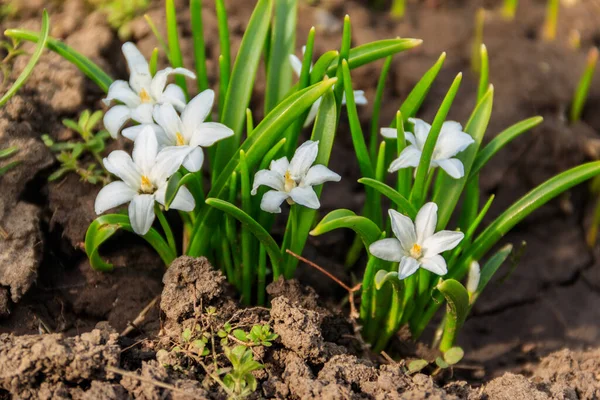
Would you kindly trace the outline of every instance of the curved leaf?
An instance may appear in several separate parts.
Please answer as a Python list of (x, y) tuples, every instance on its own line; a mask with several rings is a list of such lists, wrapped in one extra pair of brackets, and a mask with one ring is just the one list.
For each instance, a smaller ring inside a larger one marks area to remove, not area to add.
[[(354, 215), (343, 214), (349, 210), (336, 210), (326, 216), (310, 233), (313, 236), (318, 236), (336, 229), (347, 228), (354, 230), (361, 238), (367, 250), (369, 246), (380, 238), (381, 232), (377, 225), (367, 218)], [(332, 216), (333, 212), (337, 215)]]
[[(114, 80), (98, 66), (89, 59), (62, 42), (49, 36), (46, 43), (47, 48), (55, 52), (73, 64), (101, 88), (104, 92), (108, 92), (108, 89)], [(40, 35), (36, 32), (20, 29), (9, 29), (5, 31), (5, 35), (12, 38), (36, 42), (40, 41)]]
[[(95, 269), (101, 271), (112, 271), (113, 265), (102, 260), (99, 254), (99, 249), (101, 245), (109, 239), (120, 229), (133, 232), (128, 216), (120, 214), (107, 214), (99, 217), (90, 224), (86, 233), (85, 240), (85, 251), (89, 258), (91, 266)], [(174, 260), (176, 256), (162, 237), (156, 230), (152, 229), (145, 235), (141, 236), (144, 239), (155, 249), (163, 261), (167, 266)]]
[(50, 28), (48, 12), (44, 9), (42, 17), (41, 40), (39, 40), (34, 53), (25, 67), (13, 84), (0, 100), (0, 106), (4, 105), (21, 87), (29, 77), (42, 54), (45, 46), (47, 42)]
[(448, 350), (453, 346), (458, 332), (466, 318), (469, 311), (469, 296), (467, 291), (461, 283), (453, 279), (447, 279), (438, 284), (437, 289), (445, 296), (447, 303), (447, 312), (446, 316), (443, 337), (440, 345), (440, 349), (443, 353)]
[(369, 178), (360, 178), (358, 182), (372, 188), (393, 202), (401, 211), (407, 215), (413, 220), (416, 219), (417, 211), (408, 200), (397, 191), (382, 182)]
[(398, 272), (396, 271), (389, 272), (385, 270), (379, 270), (375, 275), (374, 281), (376, 290), (380, 290), (385, 282), (388, 281), (395, 286), (399, 286), (398, 276)]
[(246, 213), (232, 204), (226, 201), (214, 198), (209, 198), (205, 201), (208, 205), (226, 213), (237, 219), (240, 223), (244, 224), (247, 228), (265, 248), (271, 260), (273, 266), (274, 280), (277, 280), (281, 272), (282, 255), (277, 244), (271, 236), (262, 226)]

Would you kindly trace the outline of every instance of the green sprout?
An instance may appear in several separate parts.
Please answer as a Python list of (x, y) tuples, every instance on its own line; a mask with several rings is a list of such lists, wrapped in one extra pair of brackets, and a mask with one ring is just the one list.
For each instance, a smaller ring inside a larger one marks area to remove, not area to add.
[(480, 61), (480, 49), (483, 43), (484, 28), (486, 11), (482, 8), (479, 8), (475, 14), (474, 31), (474, 35), (473, 37), (472, 48), (471, 67), (474, 72), (479, 73), (481, 68)]
[(551, 41), (555, 40), (557, 32), (558, 17), (560, 4), (560, 0), (547, 0), (546, 13), (546, 17), (543, 29), (543, 33), (542, 35), (543, 39), (547, 41)]
[(594, 47), (588, 52), (586, 67), (575, 90), (573, 100), (570, 111), (570, 119), (572, 123), (580, 120), (586, 100), (587, 99), (594, 74), (598, 58), (598, 49)]
[[(110, 136), (106, 130), (101, 130), (96, 133), (93, 132), (102, 118), (104, 112), (98, 111), (92, 113), (88, 110), (84, 110), (80, 115), (78, 121), (67, 119), (63, 119), (63, 125), (72, 130), (78, 133), (82, 141), (55, 142), (49, 135), (42, 135), (42, 139), (52, 152), (59, 153), (56, 158), (60, 163), (60, 168), (50, 175), (48, 181), (54, 181), (59, 179), (69, 172), (73, 172), (80, 176), (82, 181), (86, 181), (92, 184), (106, 184), (111, 181), (108, 173), (103, 165), (102, 154), (106, 147), (105, 142)], [(89, 153), (96, 161), (86, 165), (82, 165), (81, 157)]]
[(508, 20), (512, 20), (515, 18), (517, 7), (518, 9), (518, 0), (504, 0), (503, 2), (502, 13), (503, 17)]
[(406, 8), (405, 0), (393, 0), (392, 5), (390, 12), (390, 15), (394, 18), (399, 19), (403, 17), (404, 17), (405, 12)]
[[(11, 157), (13, 155), (19, 151), (18, 147), (14, 146), (13, 147), (9, 147), (4, 149), (0, 149), (0, 160)], [(18, 161), (13, 161), (3, 166), (0, 166), (0, 176), (4, 175), (5, 174), (11, 169), (12, 169), (17, 166), (20, 162)]]
[(239, 345), (232, 348), (225, 347), (225, 355), (232, 365), (231, 370), (223, 377), (223, 382), (230, 390), (234, 394), (234, 398), (244, 398), (256, 391), (257, 385), (257, 381), (252, 373), (265, 367), (253, 359), (253, 353), (251, 349), (245, 346)]

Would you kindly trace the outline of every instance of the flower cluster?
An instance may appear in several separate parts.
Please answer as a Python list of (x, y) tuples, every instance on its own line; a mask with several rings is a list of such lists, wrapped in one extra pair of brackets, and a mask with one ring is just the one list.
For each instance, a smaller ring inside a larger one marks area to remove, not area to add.
[[(124, 136), (134, 141), (132, 156), (121, 150), (113, 151), (103, 161), (105, 168), (122, 180), (113, 182), (103, 188), (96, 198), (95, 210), (98, 215), (107, 210), (129, 202), (129, 217), (132, 228), (137, 234), (144, 235), (149, 231), (155, 217), (155, 203), (164, 204), (168, 179), (182, 166), (192, 172), (200, 171), (204, 158), (202, 147), (211, 146), (217, 141), (233, 135), (233, 131), (222, 124), (204, 121), (210, 114), (214, 100), (214, 93), (211, 89), (202, 92), (186, 104), (186, 98), (182, 89), (174, 84), (167, 85), (167, 77), (174, 73), (196, 78), (192, 72), (183, 68), (167, 68), (151, 75), (148, 63), (133, 43), (127, 42), (122, 49), (130, 70), (130, 81), (117, 80), (110, 86), (105, 104), (115, 100), (122, 103), (113, 107), (104, 115), (104, 126), (115, 139), (128, 120), (132, 120), (138, 124), (122, 130)], [(171, 204), (171, 208), (189, 212), (195, 208), (194, 198), (186, 188), (182, 185)]]

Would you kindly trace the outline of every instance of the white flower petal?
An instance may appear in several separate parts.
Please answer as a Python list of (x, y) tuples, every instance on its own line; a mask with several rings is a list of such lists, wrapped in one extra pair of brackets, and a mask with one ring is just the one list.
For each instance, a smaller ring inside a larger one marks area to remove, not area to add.
[(422, 150), (425, 143), (428, 135), (431, 128), (431, 125), (420, 119), (414, 118), (409, 118), (409, 122), (414, 123), (414, 133), (416, 140), (417, 144), (416, 145), (418, 149)]
[(171, 144), (163, 129), (159, 125), (155, 124), (142, 124), (129, 127), (122, 130), (122, 135), (130, 140), (135, 141), (140, 132), (146, 127), (150, 127), (154, 132), (160, 149), (161, 148)]
[(143, 175), (149, 175), (156, 161), (156, 157), (158, 153), (158, 143), (153, 129), (149, 126), (145, 126), (141, 131), (135, 140), (132, 155), (133, 161), (140, 169)]
[(288, 157), (283, 157), (277, 160), (272, 160), (270, 164), (270, 170), (277, 173), (282, 176), (286, 176), (285, 175), (289, 167), (289, 162), (287, 158)]
[(150, 229), (155, 218), (154, 209), (154, 204), (155, 202), (154, 195), (146, 194), (138, 195), (140, 194), (134, 196), (129, 206), (129, 219), (134, 232), (140, 235), (145, 235)]
[(118, 177), (133, 189), (138, 189), (141, 184), (141, 172), (130, 156), (125, 151), (117, 150), (110, 153), (103, 161), (105, 168), (112, 174)]
[(422, 152), (413, 145), (408, 145), (400, 154), (400, 156), (393, 161), (387, 171), (391, 173), (401, 169), (411, 167), (418, 167), (421, 157)]
[(398, 271), (398, 279), (402, 280), (410, 276), (416, 272), (421, 264), (420, 262), (415, 259), (411, 257), (406, 256), (401, 259)]
[(139, 105), (141, 102), (139, 95), (132, 90), (127, 82), (122, 80), (115, 80), (110, 86), (106, 98), (102, 100), (106, 106), (110, 105), (112, 100), (117, 100), (125, 104), (128, 108), (133, 108)]
[(195, 80), (195, 74), (192, 72), (184, 68), (174, 68), (168, 67), (162, 70), (157, 71), (151, 82), (150, 91), (152, 95), (155, 99), (160, 99), (165, 89), (166, 83), (169, 75), (176, 74), (183, 75)]
[(388, 211), (391, 221), (391, 225), (393, 233), (400, 242), (405, 254), (409, 254), (413, 246), (416, 242), (416, 238), (415, 227), (412, 220), (408, 217), (396, 211), (396, 210), (391, 209)]
[(420, 209), (416, 217), (415, 222), (415, 228), (417, 236), (417, 243), (422, 244), (426, 239), (434, 234), (437, 222), (437, 216), (438, 206), (433, 202), (428, 202)]
[(294, 202), (303, 206), (313, 209), (317, 209), (321, 206), (318, 198), (313, 188), (309, 186), (307, 187), (297, 187), (291, 190), (289, 194)]
[(144, 103), (131, 110), (131, 118), (136, 121), (143, 124), (152, 124), (154, 123), (152, 115), (154, 106), (148, 103)]
[(357, 90), (353, 91), (355, 99), (355, 104), (358, 105), (367, 105), (368, 103), (363, 90)]
[(190, 146), (169, 146), (162, 149), (158, 154), (156, 158), (156, 162), (154, 165), (150, 174), (150, 178), (155, 184), (160, 185), (175, 173), (181, 166), (186, 157), (195, 149)]
[[(178, 191), (170, 206), (171, 209), (175, 209), (187, 212), (191, 212), (195, 207), (195, 201), (192, 194), (185, 186), (181, 186)], [(162, 205), (166, 204), (165, 203), (165, 198), (166, 194), (167, 184), (163, 184), (155, 193), (155, 200)]]
[(443, 230), (445, 231), (440, 231), (425, 239), (422, 245), (423, 258), (430, 258), (437, 254), (440, 254), (448, 250), (450, 250), (456, 247), (464, 237), (464, 233), (456, 231)]
[[(154, 119), (163, 129), (169, 138), (171, 145), (177, 145), (177, 135), (180, 134), (189, 142), (190, 137), (186, 137), (186, 132), (183, 132), (183, 125), (179, 116), (173, 105), (169, 103), (154, 106), (153, 115)], [(191, 136), (191, 131), (187, 134)]]
[(197, 172), (202, 168), (204, 157), (203, 151), (201, 147), (193, 147), (193, 149), (184, 160), (182, 165), (190, 172)]
[(103, 118), (103, 123), (106, 130), (108, 131), (112, 138), (116, 139), (120, 130), (125, 123), (131, 118), (131, 110), (127, 106), (121, 105), (117, 105), (108, 110), (105, 114)]
[(318, 98), (313, 104), (310, 109), (303, 126), (305, 128), (309, 126), (313, 123), (316, 118), (322, 99), (323, 98)]
[(314, 162), (318, 154), (319, 149), (318, 146), (319, 142), (308, 140), (297, 149), (291, 161), (290, 160), (289, 171), (293, 179), (298, 179), (304, 177)]
[(450, 159), (436, 160), (432, 162), (432, 165), (436, 165), (443, 169), (448, 175), (455, 179), (459, 179), (463, 177), (465, 173), (464, 171), (464, 167), (462, 163), (459, 159), (455, 158)]
[(101, 214), (105, 211), (121, 205), (130, 201), (131, 201), (137, 192), (130, 187), (123, 181), (116, 181), (110, 183), (101, 189), (96, 198), (94, 207), (97, 215)]
[(395, 128), (389, 128), (385, 127), (380, 129), (380, 132), (383, 137), (389, 139), (397, 139), (398, 135), (397, 134), (397, 129)]
[(271, 213), (281, 213), (281, 204), (290, 196), (285, 192), (274, 190), (270, 190), (264, 194), (261, 200), (260, 207), (262, 210)]
[(138, 94), (142, 89), (149, 90), (152, 79), (147, 61), (134, 44), (130, 42), (126, 42), (122, 47), (123, 53), (127, 61), (130, 71), (130, 85)]
[(327, 168), (326, 166), (320, 164), (311, 167), (304, 178), (301, 183), (303, 185), (311, 185), (309, 186), (319, 185), (329, 181), (339, 182), (341, 180), (341, 176)]
[(421, 260), (421, 267), (425, 269), (438, 275), (443, 276), (447, 274), (447, 267), (445, 259), (440, 255), (436, 255), (431, 257), (426, 257)]
[(256, 195), (258, 188), (263, 185), (269, 187), (278, 191), (284, 191), (284, 177), (280, 174), (276, 172), (269, 170), (259, 170), (255, 175), (253, 183), (253, 187), (251, 193), (252, 195)]
[(295, 74), (299, 77), (301, 73), (302, 67), (302, 62), (296, 55), (292, 54), (289, 55), (289, 60), (291, 67)]
[(412, 145), (416, 146), (416, 139), (413, 133), (405, 131), (405, 137), (406, 141), (407, 141)]
[(187, 105), (181, 115), (181, 119), (186, 130), (193, 132), (198, 126), (204, 122), (206, 118), (211, 112), (213, 106), (215, 94), (213, 90), (208, 89), (195, 96)]
[(222, 124), (214, 122), (203, 122), (194, 130), (189, 145), (207, 147), (212, 146), (216, 142), (229, 137), (233, 136), (234, 133), (232, 129)]
[(444, 123), (434, 151), (433, 159), (445, 159), (453, 157), (458, 153), (466, 149), (470, 145), (474, 143), (474, 139), (468, 134), (462, 131), (462, 127), (458, 122), (450, 121), (443, 122)]
[(376, 241), (370, 245), (369, 250), (370, 254), (378, 258), (383, 260), (395, 262), (399, 262), (404, 255), (400, 242), (394, 238), (389, 238)]
[(168, 103), (173, 105), (177, 111), (182, 112), (186, 105), (186, 98), (185, 94), (182, 89), (178, 85), (174, 84), (169, 84), (163, 92), (158, 101), (159, 104), (163, 104)]

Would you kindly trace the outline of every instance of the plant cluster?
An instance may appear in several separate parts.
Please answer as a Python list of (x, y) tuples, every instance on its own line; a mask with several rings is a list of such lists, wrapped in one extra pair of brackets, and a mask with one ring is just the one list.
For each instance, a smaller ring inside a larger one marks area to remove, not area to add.
[[(393, 55), (420, 45), (417, 39), (388, 39), (351, 47), (351, 18), (345, 17), (340, 49), (326, 52), (314, 61), (315, 29), (310, 30), (302, 60), (294, 58), (297, 0), (258, 0), (232, 67), (226, 8), (222, 0), (216, 0), (220, 43), (218, 95), (209, 88), (202, 24), (202, 1), (190, 0), (195, 73), (183, 67), (173, 0), (166, 0), (167, 39), (157, 36), (171, 66), (157, 71), (158, 50), (147, 60), (131, 42), (122, 46), (131, 73), (128, 81), (112, 79), (88, 59), (53, 38), (46, 38), (46, 46), (75, 64), (107, 93), (106, 104), (117, 103), (104, 114), (104, 127), (115, 138), (119, 133), (133, 142), (132, 155), (122, 150), (113, 151), (103, 161), (104, 168), (119, 179), (103, 187), (95, 201), (98, 214), (129, 203), (127, 213), (101, 215), (89, 226), (84, 246), (94, 269), (109, 271), (113, 266), (100, 257), (99, 248), (119, 230), (133, 231), (145, 239), (158, 253), (167, 266), (180, 254), (208, 257), (220, 266), (245, 303), (264, 304), (267, 281), (293, 277), (298, 261), (287, 252), (301, 254), (309, 234), (316, 236), (345, 227), (357, 232), (346, 262), (352, 266), (365, 254), (366, 265), (361, 288), (360, 321), (364, 338), (379, 352), (403, 326), (407, 326), (417, 341), (441, 307), (446, 308), (432, 343), (443, 353), (436, 364), (441, 370), (459, 361), (463, 353), (455, 348), (457, 335), (477, 299), (513, 249), (509, 245), (489, 254), (503, 236), (530, 213), (568, 189), (600, 173), (600, 162), (588, 163), (559, 174), (527, 193), (484, 227), (482, 223), (493, 201), (493, 196), (481, 203), (478, 173), (505, 145), (543, 121), (538, 116), (513, 124), (483, 146), (495, 94), (488, 80), (488, 61), (485, 46), (479, 46), (479, 83), (477, 103), (465, 125), (447, 118), (460, 87), (462, 75), (458, 73), (430, 124), (416, 117), (444, 63), (445, 53), (423, 76), (398, 107), (397, 117), (381, 126), (379, 115)], [(333, 210), (316, 224), (323, 182), (337, 182), (343, 177), (327, 168), (345, 104), (350, 132), (367, 199), (360, 213), (343, 209)], [(223, 380), (228, 389), (243, 393), (255, 386), (250, 373), (255, 368), (248, 351), (256, 344), (264, 346), (274, 338), (268, 328), (260, 327), (238, 333), (225, 325), (221, 338), (243, 343), (243, 347), (225, 352), (234, 367)], [(351, 70), (379, 59), (385, 59), (375, 94), (369, 135), (363, 134), (356, 104), (367, 104), (364, 93), (353, 88)], [(261, 58), (265, 60), (266, 80), (264, 119), (256, 121), (248, 108)], [(192, 326), (178, 348), (202, 357), (212, 337)], [(11, 29), (7, 35), (24, 40), (40, 40), (40, 33)], [(284, 235), (272, 235), (276, 214), (284, 214)], [(196, 78), (198, 94), (190, 99), (186, 78)], [(299, 140), (304, 127), (311, 130), (309, 141)], [(175, 217), (184, 225), (181, 232), (172, 230)], [(170, 75), (175, 76), (175, 84), (166, 84)], [(294, 67), (299, 77), (293, 82)]]

